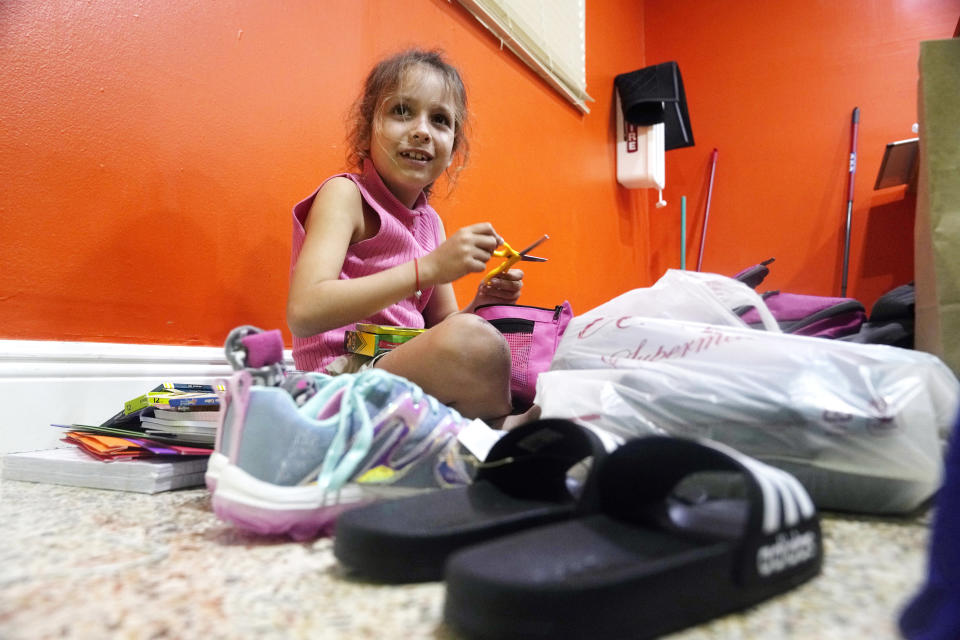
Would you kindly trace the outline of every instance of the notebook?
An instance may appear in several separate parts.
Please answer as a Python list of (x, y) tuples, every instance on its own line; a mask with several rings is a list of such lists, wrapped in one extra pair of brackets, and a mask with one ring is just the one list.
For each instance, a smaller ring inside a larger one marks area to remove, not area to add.
[(186, 456), (104, 462), (93, 458), (76, 447), (68, 447), (29, 452), (6, 454), (3, 458), (2, 477), (6, 480), (14, 480), (136, 492), (151, 494), (169, 490), (203, 485), (209, 456)]

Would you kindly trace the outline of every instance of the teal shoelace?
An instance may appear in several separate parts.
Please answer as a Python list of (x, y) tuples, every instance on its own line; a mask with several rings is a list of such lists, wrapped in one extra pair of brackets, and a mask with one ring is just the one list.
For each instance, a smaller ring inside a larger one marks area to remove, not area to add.
[[(339, 410), (336, 414), (320, 421), (321, 428), (336, 428), (336, 434), (324, 458), (317, 480), (318, 486), (325, 490), (337, 490), (346, 484), (368, 453), (374, 436), (374, 425), (364, 400), (371, 391), (383, 385), (402, 385), (410, 394), (415, 405), (427, 400), (431, 412), (435, 414), (442, 409), (439, 401), (427, 394), (417, 385), (405, 379), (378, 369), (372, 369), (354, 374), (343, 374), (332, 377), (324, 377), (323, 385), (314, 396), (305, 403), (301, 410), (312, 417), (324, 409), (334, 396), (342, 392)], [(443, 407), (456, 418), (461, 418), (456, 411), (448, 407)], [(356, 420), (357, 428), (351, 431), (351, 420)]]

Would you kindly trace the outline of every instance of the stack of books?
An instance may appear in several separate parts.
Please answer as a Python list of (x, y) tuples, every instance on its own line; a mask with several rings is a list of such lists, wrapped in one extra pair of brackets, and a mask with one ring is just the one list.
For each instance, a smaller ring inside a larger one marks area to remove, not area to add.
[(59, 424), (52, 426), (66, 430), (62, 439), (73, 447), (40, 451), (8, 454), (4, 456), (3, 477), (7, 479), (151, 493), (172, 489), (202, 485), (207, 464), (215, 439), (220, 413), (219, 397), (212, 385), (164, 383), (126, 402), (120, 411), (99, 425)]
[(214, 443), (219, 416), (219, 411), (215, 407), (210, 410), (197, 407), (166, 410), (155, 408), (152, 415), (140, 415), (141, 426), (148, 436), (172, 439), (179, 441), (210, 445)]
[(140, 425), (146, 435), (155, 438), (199, 445), (210, 445), (214, 443), (219, 414), (219, 399), (213, 387), (206, 385), (171, 383), (164, 383), (146, 393), (125, 403), (123, 413), (123, 417), (134, 416), (139, 417)]

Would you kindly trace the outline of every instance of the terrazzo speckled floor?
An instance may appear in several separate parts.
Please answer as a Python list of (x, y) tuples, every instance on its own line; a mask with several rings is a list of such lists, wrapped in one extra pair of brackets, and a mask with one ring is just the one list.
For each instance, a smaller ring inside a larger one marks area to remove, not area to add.
[[(340, 574), (328, 538), (305, 543), (247, 535), (215, 519), (206, 489), (192, 489), (149, 495), (0, 480), (0, 638), (7, 640), (58, 638), (206, 639), (211, 638), (422, 638), (453, 640), (457, 637), (442, 624), (443, 583), (395, 587), (367, 584)], [(825, 515), (823, 522), (826, 557), (823, 575), (791, 592), (752, 609), (671, 636), (672, 640), (795, 639), (897, 639), (895, 616), (920, 583), (925, 569), (929, 515), (900, 520)]]

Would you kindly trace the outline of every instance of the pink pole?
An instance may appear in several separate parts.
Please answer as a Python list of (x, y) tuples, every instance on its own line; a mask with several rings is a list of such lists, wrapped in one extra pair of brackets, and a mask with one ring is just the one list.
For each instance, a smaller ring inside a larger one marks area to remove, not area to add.
[(715, 172), (718, 155), (718, 151), (715, 147), (711, 154), (711, 165), (708, 192), (705, 211), (704, 222), (702, 232), (699, 255), (697, 265), (697, 272), (701, 271), (706, 236), (713, 189)]

